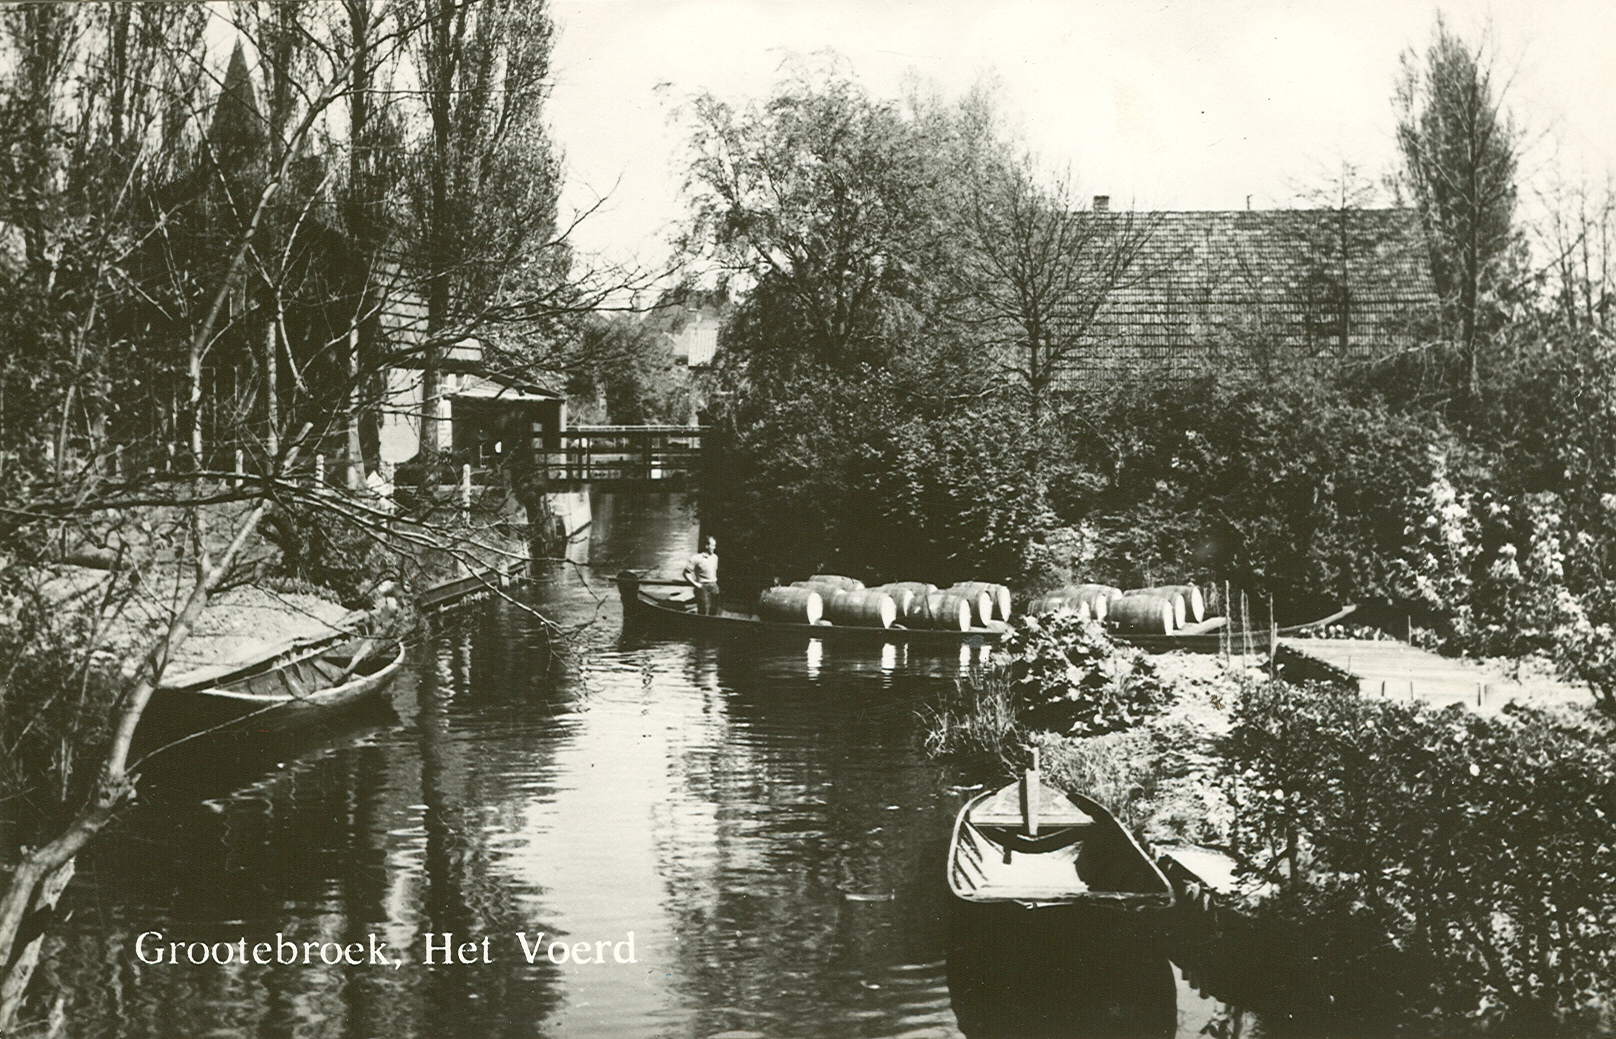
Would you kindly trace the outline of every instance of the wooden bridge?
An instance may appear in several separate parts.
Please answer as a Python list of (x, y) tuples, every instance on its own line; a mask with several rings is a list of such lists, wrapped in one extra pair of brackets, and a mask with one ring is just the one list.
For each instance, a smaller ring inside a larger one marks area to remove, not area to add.
[(657, 485), (669, 490), (678, 489), (695, 474), (700, 463), (703, 427), (667, 425), (587, 425), (566, 427), (559, 432), (559, 443), (552, 441), (542, 458), (552, 487), (585, 485), (617, 487)]
[(1357, 639), (1307, 639), (1281, 638), (1281, 648), (1325, 664), (1356, 679), (1363, 694), (1424, 701), (1440, 706), (1456, 702), (1488, 714), (1513, 701), (1546, 703), (1558, 701), (1590, 702), (1591, 693), (1547, 675), (1509, 675), (1496, 667), (1468, 660), (1449, 658), (1398, 642)]

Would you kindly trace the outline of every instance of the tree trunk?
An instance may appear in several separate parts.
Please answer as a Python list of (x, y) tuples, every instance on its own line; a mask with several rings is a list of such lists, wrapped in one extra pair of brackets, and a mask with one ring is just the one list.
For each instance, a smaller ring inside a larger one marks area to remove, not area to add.
[[(48, 917), (39, 915), (47, 905), (53, 905), (61, 887), (52, 892), (52, 884), (65, 885), (75, 856), (134, 794), (133, 779), (127, 772), (129, 750), (143, 713), (174, 652), (185, 641), (212, 594), (232, 567), (261, 523), (271, 501), (266, 497), (251, 513), (216, 564), (208, 565), (205, 554), (200, 558), (198, 579), (182, 611), (152, 648), (119, 705), (113, 736), (102, 769), (88, 800), (60, 836), (23, 856), (0, 900), (0, 963), (7, 964), (0, 976), (0, 1035), (10, 1033), (35, 961), (28, 958), (29, 931), (36, 922), (42, 928)], [(295, 446), (286, 462), (290, 467), (298, 451)], [(19, 942), (26, 943), (21, 953), (13, 956)]]

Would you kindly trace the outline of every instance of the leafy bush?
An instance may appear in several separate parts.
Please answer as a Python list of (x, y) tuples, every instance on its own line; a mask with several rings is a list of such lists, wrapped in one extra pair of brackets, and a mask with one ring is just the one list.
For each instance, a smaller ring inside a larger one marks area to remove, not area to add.
[(1172, 692), (1143, 653), (1116, 645), (1098, 624), (1082, 622), (1074, 611), (1060, 610), (1042, 617), (1020, 617), (1002, 645), (1003, 659), (998, 664), (1029, 727), (1064, 734), (1094, 735), (1131, 728), (1164, 708), (1171, 701)]
[(1611, 930), (1616, 911), (1616, 761), (1607, 737), (1532, 709), (1486, 718), (1456, 707), (1439, 712), (1406, 703), (1365, 699), (1346, 688), (1270, 683), (1244, 693), (1226, 747), (1226, 782), (1237, 813), (1236, 851), (1248, 870), (1283, 885), (1263, 913), (1298, 922), (1299, 939), (1318, 968), (1318, 997), (1359, 1018), (1359, 1027), (1414, 1026), (1433, 1032), (1503, 1028), (1535, 1034), (1577, 1033), (1609, 1026), (1616, 1001), (1616, 953)]
[(746, 394), (720, 398), (704, 449), (701, 501), (704, 523), (729, 546), (729, 555), (762, 579), (827, 571), (854, 573), (867, 580), (925, 580), (945, 584), (978, 576), (1008, 581), (1026, 569), (1031, 543), (1053, 522), (1042, 503), (1036, 453), (1021, 418), (989, 399), (936, 412), (914, 400), (915, 389), (890, 371), (869, 369), (851, 376), (800, 365), (791, 375), (751, 383)]
[(1097, 420), (1109, 429), (1118, 455), (1111, 488), (1095, 499), (1090, 518), (1108, 530), (1109, 576), (1124, 583), (1202, 568), (1216, 569), (1251, 590), (1272, 594), (1281, 613), (1311, 612), (1318, 603), (1413, 598), (1415, 591), (1394, 563), (1409, 545), (1411, 517), (1419, 515), (1421, 496), (1442, 474), (1450, 445), (1444, 429), (1433, 420), (1395, 414), (1382, 405), (1357, 402), (1344, 390), (1316, 378), (1270, 383), (1235, 375), (1116, 396)]
[(1157, 758), (1152, 735), (1136, 729), (1080, 738), (1060, 737), (1047, 733), (1036, 734), (1031, 741), (1040, 751), (1042, 770), (1047, 781), (1057, 789), (1083, 792), (1107, 807), (1123, 826), (1136, 834), (1141, 833), (1151, 814), (1151, 800), (1157, 789), (1155, 769)]
[[(1081, 623), (1074, 611), (1060, 610), (1048, 616), (1018, 618), (989, 669), (975, 672), (957, 682), (955, 692), (921, 711), (925, 751), (934, 756), (981, 756), (1018, 769), (1026, 765), (1026, 749), (1039, 733), (1078, 736), (1096, 736), (1131, 729), (1169, 704), (1172, 694), (1143, 653), (1114, 644), (1099, 625)], [(1076, 759), (1066, 766), (1080, 789), (1110, 789), (1121, 782), (1095, 786)], [(1134, 773), (1147, 766), (1143, 757), (1132, 766)]]

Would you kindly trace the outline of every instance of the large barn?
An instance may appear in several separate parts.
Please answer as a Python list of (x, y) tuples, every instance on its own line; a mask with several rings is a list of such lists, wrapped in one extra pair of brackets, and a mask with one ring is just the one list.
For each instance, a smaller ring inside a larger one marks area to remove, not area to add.
[(1192, 377), (1213, 368), (1263, 368), (1306, 362), (1367, 363), (1413, 348), (1433, 336), (1438, 302), (1417, 213), (1406, 209), (1323, 209), (1110, 213), (1098, 197), (1090, 220), (1127, 220), (1139, 246), (1127, 273), (1090, 314), (1081, 301), (1067, 311), (1064, 335), (1079, 337), (1055, 381), (1058, 388), (1072, 390), (1122, 377)]

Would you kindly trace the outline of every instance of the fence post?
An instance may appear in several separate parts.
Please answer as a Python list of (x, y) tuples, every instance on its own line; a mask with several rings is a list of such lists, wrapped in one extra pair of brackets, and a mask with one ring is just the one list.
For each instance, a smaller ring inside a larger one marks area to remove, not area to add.
[(234, 470), (235, 476), (233, 482), (233, 486), (237, 489), (241, 488), (243, 484), (244, 466), (244, 452), (242, 448), (237, 447), (234, 453)]
[(315, 458), (314, 481), (314, 486), (316, 490), (322, 490), (325, 484), (326, 466), (324, 453), (317, 453)]
[(462, 465), (460, 503), (463, 522), (469, 522), (472, 494), (472, 476), (471, 467), (468, 463)]
[[(395, 489), (393, 485), (395, 474), (395, 468), (393, 463), (389, 461), (380, 461), (378, 468), (378, 472), (381, 482), (382, 509), (390, 516), (394, 513), (394, 497)], [(393, 529), (391, 517), (385, 522), (390, 533)]]

